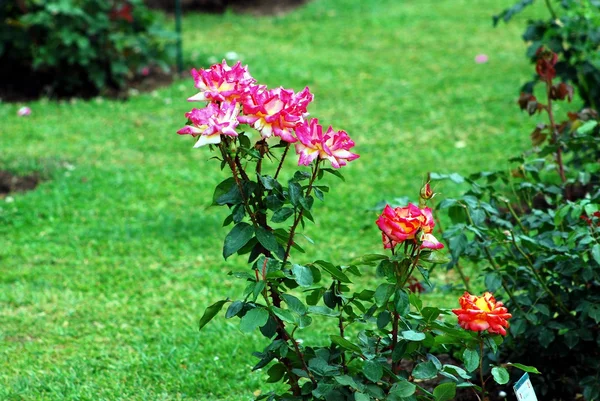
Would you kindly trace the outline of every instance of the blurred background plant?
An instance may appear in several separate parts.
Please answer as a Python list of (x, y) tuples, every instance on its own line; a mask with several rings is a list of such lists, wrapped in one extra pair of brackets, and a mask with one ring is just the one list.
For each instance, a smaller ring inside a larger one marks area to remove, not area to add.
[[(536, 50), (544, 44), (558, 55), (560, 60), (556, 67), (557, 73), (561, 80), (570, 82), (577, 87), (577, 91), (584, 102), (584, 106), (596, 108), (600, 107), (600, 0), (544, 0), (543, 5), (548, 11), (548, 18), (529, 19), (522, 39), (528, 43), (527, 56), (531, 59), (532, 63), (536, 62)], [(526, 8), (534, 4), (536, 0), (521, 0), (494, 17), (494, 24), (497, 25), (500, 20), (507, 22)], [(522, 89), (526, 92), (533, 92), (533, 86), (539, 81), (536, 75), (532, 81), (526, 83)]]
[(159, 25), (156, 15), (148, 10), (142, 0), (51, 0), (47, 1), (33, 0), (21, 0), (14, 2), (3, 2), (0, 6), (0, 12), (5, 23), (0, 26), (0, 85), (10, 93), (23, 97), (35, 97), (42, 94), (53, 96), (94, 96), (107, 89), (118, 90), (129, 80), (153, 67), (169, 70), (169, 60), (174, 60), (175, 34)]

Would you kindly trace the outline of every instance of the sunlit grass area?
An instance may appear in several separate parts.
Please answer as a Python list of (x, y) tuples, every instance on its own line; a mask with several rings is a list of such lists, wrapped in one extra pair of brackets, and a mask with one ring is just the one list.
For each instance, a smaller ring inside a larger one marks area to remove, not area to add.
[[(0, 400), (250, 400), (256, 390), (266, 391), (263, 372), (248, 373), (255, 360), (249, 354), (265, 344), (261, 337), (241, 334), (235, 320), (216, 319), (200, 333), (196, 325), (205, 307), (219, 299), (239, 296), (244, 284), (225, 274), (245, 267), (245, 258), (235, 256), (224, 262), (221, 256), (224, 210), (209, 207), (214, 186), (226, 177), (207, 149), (192, 149), (193, 141), (174, 133), (185, 123), (184, 113), (192, 107), (184, 100), (195, 93), (191, 78), (151, 93), (141, 94), (126, 100), (31, 101), (32, 115), (24, 119), (15, 115), (20, 104), (0, 104), (0, 168), (23, 174), (38, 172), (45, 180), (36, 190), (0, 200)], [(315, 209), (316, 224), (304, 231), (316, 244), (303, 243), (308, 253), (294, 256), (299, 262), (322, 258), (341, 264), (360, 254), (382, 251), (373, 208), (380, 201), (402, 196), (415, 199), (427, 171), (463, 173), (506, 167), (505, 159), (529, 147), (529, 120), (515, 106), (519, 86), (531, 76), (518, 21), (493, 29), (490, 18), (511, 0), (382, 1), (316, 0), (287, 15), (274, 17), (185, 14), (183, 48), (187, 62), (199, 68), (232, 55), (247, 64), (253, 76), (262, 83), (299, 90), (308, 85), (316, 98), (309, 111), (324, 124), (348, 131), (361, 157), (344, 169), (345, 183), (330, 177), (331, 193)], [(453, 283), (457, 276), (438, 275), (437, 284)], [(489, 63), (476, 64), (473, 59), (481, 53), (489, 55)], [(448, 294), (423, 294), (439, 304)], [(437, 191), (451, 195), (459, 190), (446, 184)], [(374, 273), (366, 272), (364, 282), (374, 281)]]

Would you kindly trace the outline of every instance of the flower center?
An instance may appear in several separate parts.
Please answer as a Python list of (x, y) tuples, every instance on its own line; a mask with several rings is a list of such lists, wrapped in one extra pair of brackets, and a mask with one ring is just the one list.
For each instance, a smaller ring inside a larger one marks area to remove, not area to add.
[(491, 311), (486, 301), (483, 297), (479, 297), (475, 303), (475, 304), (479, 309), (486, 312), (490, 312)]

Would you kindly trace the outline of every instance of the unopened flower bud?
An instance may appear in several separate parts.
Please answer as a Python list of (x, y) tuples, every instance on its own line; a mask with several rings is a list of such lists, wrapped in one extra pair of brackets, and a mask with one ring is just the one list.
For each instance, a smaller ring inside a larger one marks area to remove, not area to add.
[(436, 195), (435, 194), (432, 190), (429, 182), (428, 182), (421, 188), (420, 193), (420, 198), (424, 200), (428, 200), (434, 197)]

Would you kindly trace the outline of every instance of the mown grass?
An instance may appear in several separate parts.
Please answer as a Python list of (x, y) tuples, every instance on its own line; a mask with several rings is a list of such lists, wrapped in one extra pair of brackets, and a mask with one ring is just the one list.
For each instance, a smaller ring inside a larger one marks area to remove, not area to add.
[[(46, 180), (37, 190), (0, 201), (0, 400), (247, 400), (263, 386), (264, 372), (247, 373), (254, 362), (249, 353), (265, 344), (259, 336), (241, 335), (234, 320), (216, 319), (199, 334), (196, 324), (205, 307), (220, 298), (238, 296), (243, 285), (225, 275), (229, 270), (244, 268), (244, 258), (221, 259), (224, 211), (208, 207), (214, 185), (225, 177), (206, 149), (194, 150), (189, 139), (175, 135), (191, 105), (184, 100), (195, 91), (189, 78), (152, 93), (132, 97), (126, 102), (100, 99), (68, 102), (35, 101), (30, 118), (16, 118), (17, 104), (0, 104), (0, 167), (20, 173), (41, 171)], [(344, 169), (346, 183), (330, 179), (332, 189), (325, 204), (316, 205), (317, 223), (305, 231), (317, 243), (296, 260), (328, 259), (341, 263), (359, 254), (380, 251), (380, 238), (373, 223), (377, 212), (367, 210), (382, 200), (407, 195), (414, 198), (427, 171), (466, 173), (505, 166), (505, 159), (527, 148), (530, 123), (514, 106), (518, 88), (530, 75), (518, 23), (492, 29), (490, 16), (512, 0), (398, 2), (391, 0), (369, 2), (317, 0), (286, 16), (258, 18), (234, 15), (187, 15), (184, 22), (186, 58), (200, 68), (234, 50), (260, 82), (299, 90), (308, 84), (317, 97), (310, 111), (324, 123), (350, 132), (361, 158)], [(476, 65), (473, 60), (477, 53), (489, 54), (489, 64)], [(446, 186), (437, 189), (450, 195), (458, 189)]]

